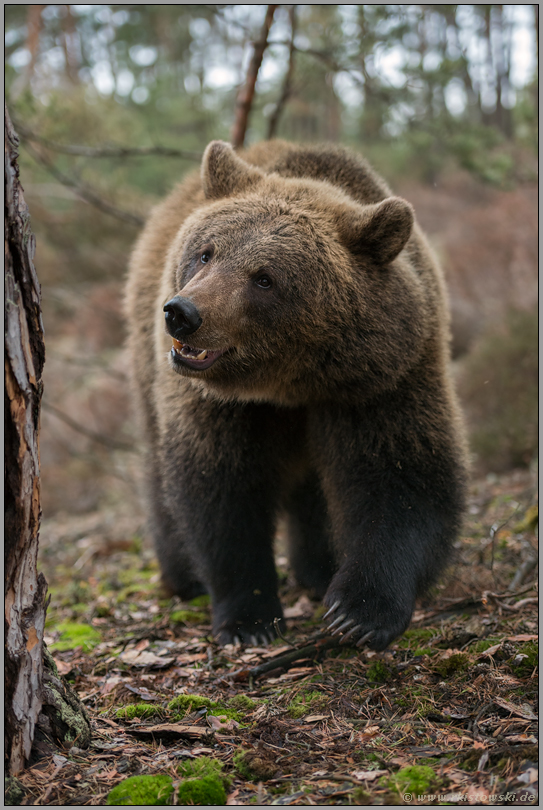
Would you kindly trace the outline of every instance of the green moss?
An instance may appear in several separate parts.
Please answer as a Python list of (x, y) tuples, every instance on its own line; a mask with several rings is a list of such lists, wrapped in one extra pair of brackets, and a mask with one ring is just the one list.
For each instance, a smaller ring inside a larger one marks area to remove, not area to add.
[(75, 648), (81, 646), (86, 653), (91, 650), (101, 642), (101, 636), (100, 632), (90, 625), (71, 622), (63, 622), (56, 627), (60, 634), (60, 640), (50, 645), (50, 649), (56, 651), (61, 651), (70, 650)]
[(426, 765), (407, 766), (389, 777), (381, 780), (380, 784), (385, 787), (391, 788), (401, 794), (409, 793), (415, 795), (428, 794), (438, 787), (441, 781), (430, 767)]
[(397, 642), (398, 647), (402, 649), (410, 649), (420, 647), (432, 638), (436, 636), (436, 630), (429, 628), (413, 628), (406, 630), (402, 637)]
[(529, 642), (522, 646), (516, 653), (509, 663), (512, 670), (518, 677), (528, 677), (538, 665), (539, 658), (538, 653), (538, 642)]
[(513, 529), (513, 533), (534, 532), (536, 527), (538, 524), (538, 504), (529, 507), (526, 512), (523, 520), (516, 524)]
[(222, 773), (224, 767), (223, 763), (216, 759), (206, 756), (195, 759), (190, 759), (180, 764), (178, 768), (178, 773), (185, 778), (200, 778), (210, 776), (221, 779), (225, 786), (229, 786), (230, 779)]
[(25, 795), (25, 791), (21, 782), (16, 777), (10, 776), (5, 778), (5, 802), (6, 806), (19, 806)]
[(218, 705), (210, 699), (202, 696), (190, 694), (181, 694), (171, 700), (168, 704), (167, 708), (169, 713), (176, 713), (184, 715), (202, 708), (212, 709)]
[(152, 704), (141, 703), (137, 704), (129, 704), (118, 709), (114, 715), (119, 719), (123, 719), (130, 720), (136, 718), (147, 718), (161, 713), (160, 708)]
[(172, 778), (166, 775), (142, 775), (128, 778), (112, 789), (107, 796), (106, 805), (111, 806), (119, 805), (148, 806), (169, 806), (173, 787)]
[(207, 594), (202, 594), (190, 600), (189, 605), (196, 607), (206, 607), (210, 605), (210, 596)]
[(433, 671), (443, 677), (448, 677), (453, 674), (462, 672), (469, 666), (469, 656), (462, 653), (455, 653), (446, 658), (445, 658), (433, 663)]
[(265, 781), (273, 777), (278, 769), (277, 765), (257, 750), (248, 750), (240, 749), (234, 754), (233, 761), (234, 766), (239, 775), (249, 781)]
[(371, 794), (367, 792), (364, 788), (358, 787), (352, 791), (351, 796), (351, 802), (350, 802), (352, 806), (370, 806), (372, 802), (371, 801)]
[(224, 765), (219, 761), (209, 757), (200, 757), (200, 758), (183, 762), (177, 770), (184, 779), (179, 788), (177, 800), (178, 805), (205, 805), (220, 806), (226, 804), (226, 790), (230, 783), (230, 779), (222, 773)]
[(427, 701), (423, 700), (416, 704), (416, 712), (418, 717), (423, 718), (427, 716), (431, 712), (435, 710), (432, 704)]
[(413, 656), (415, 657), (427, 655), (435, 655), (436, 651), (431, 648), (418, 648), (414, 651)]
[(371, 664), (366, 673), (369, 681), (380, 683), (384, 683), (392, 678), (393, 674), (389, 668), (381, 660), (377, 659), (374, 663)]
[(208, 622), (208, 617), (205, 613), (188, 610), (178, 610), (170, 614), (170, 621), (171, 621), (177, 624), (196, 624)]
[(289, 715), (295, 719), (308, 715), (323, 708), (327, 702), (327, 698), (322, 692), (316, 691), (307, 691), (299, 694), (289, 703), (288, 708)]
[(473, 643), (473, 648), (470, 644), (470, 649), (477, 653), (481, 653), (496, 645), (501, 640), (497, 637), (491, 637), (493, 638), (482, 639), (477, 641)]
[(227, 705), (232, 709), (236, 710), (240, 712), (249, 712), (253, 710), (257, 705), (255, 701), (243, 694), (238, 694), (227, 701)]
[(168, 712), (172, 715), (171, 719), (175, 722), (182, 719), (188, 714), (199, 709), (206, 708), (210, 714), (218, 716), (225, 716), (238, 722), (242, 719), (240, 713), (234, 710), (203, 696), (188, 694), (184, 694), (178, 696), (170, 701), (167, 707)]
[(225, 806), (227, 799), (226, 791), (221, 781), (215, 777), (211, 776), (207, 776), (202, 778), (187, 779), (179, 786), (177, 798), (178, 805), (182, 805)]

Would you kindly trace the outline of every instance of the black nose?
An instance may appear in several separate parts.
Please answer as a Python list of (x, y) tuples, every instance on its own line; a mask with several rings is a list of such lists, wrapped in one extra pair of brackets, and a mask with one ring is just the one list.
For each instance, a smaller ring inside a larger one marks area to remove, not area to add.
[(178, 339), (191, 334), (197, 330), (201, 324), (202, 320), (197, 309), (191, 301), (180, 296), (176, 296), (164, 305), (166, 328), (171, 336)]

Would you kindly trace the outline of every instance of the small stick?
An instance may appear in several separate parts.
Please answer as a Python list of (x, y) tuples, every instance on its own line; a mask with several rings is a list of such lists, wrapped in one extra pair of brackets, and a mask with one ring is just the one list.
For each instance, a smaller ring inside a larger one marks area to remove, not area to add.
[(249, 678), (251, 680), (278, 668), (283, 668), (287, 669), (295, 662), (301, 659), (316, 657), (326, 650), (336, 648), (340, 648), (345, 649), (351, 647), (355, 649), (354, 645), (342, 644), (342, 636), (323, 636), (314, 640), (314, 643), (295, 649), (287, 653), (282, 654), (250, 669), (237, 670), (228, 676), (236, 679)]

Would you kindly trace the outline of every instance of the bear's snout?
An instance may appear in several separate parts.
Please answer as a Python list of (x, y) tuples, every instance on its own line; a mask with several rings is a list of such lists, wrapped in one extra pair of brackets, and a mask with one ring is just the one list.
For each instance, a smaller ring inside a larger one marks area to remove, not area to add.
[(202, 323), (202, 319), (195, 305), (189, 299), (177, 296), (168, 301), (164, 306), (166, 328), (169, 334), (174, 338), (179, 339), (195, 332)]

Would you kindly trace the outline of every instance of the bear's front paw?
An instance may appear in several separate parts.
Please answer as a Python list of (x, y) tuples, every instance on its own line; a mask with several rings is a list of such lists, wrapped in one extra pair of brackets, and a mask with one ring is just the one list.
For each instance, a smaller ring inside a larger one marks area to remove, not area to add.
[[(272, 643), (278, 636), (276, 629), (276, 622), (269, 622), (259, 621), (249, 622), (235, 621), (225, 622), (214, 630), (214, 635), (219, 644), (223, 645), (228, 644), (249, 644), (255, 646), (268, 645)], [(278, 617), (277, 621), (281, 635), (285, 628), (283, 619)]]
[(329, 608), (323, 619), (330, 621), (328, 629), (332, 631), (332, 635), (343, 634), (342, 643), (346, 642), (359, 647), (365, 645), (377, 651), (385, 649), (395, 638), (402, 634), (409, 625), (414, 607), (414, 597), (402, 592), (392, 593), (389, 588), (380, 589), (374, 585), (362, 589), (359, 584), (356, 590), (343, 584), (336, 577), (332, 582), (324, 600), (325, 605)]
[(243, 600), (239, 596), (235, 603), (225, 601), (213, 604), (213, 635), (220, 644), (238, 644), (267, 645), (274, 641), (285, 629), (281, 605), (277, 599), (260, 600), (257, 606), (253, 604), (254, 598)]

